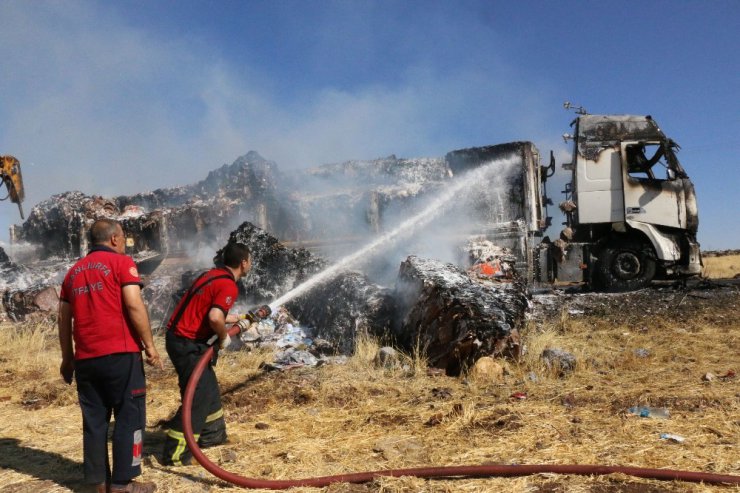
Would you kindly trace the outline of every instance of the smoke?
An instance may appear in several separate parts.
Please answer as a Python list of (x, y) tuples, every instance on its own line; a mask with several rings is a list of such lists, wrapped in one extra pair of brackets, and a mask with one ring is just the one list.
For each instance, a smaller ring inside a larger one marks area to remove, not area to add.
[[(493, 134), (500, 142), (541, 133), (531, 131), (530, 122), (543, 120), (530, 108), (525, 121), (520, 110), (520, 93), (543, 94), (540, 90), (525, 91), (521, 83), (506, 80), (500, 62), (487, 55), (485, 64), (459, 58), (455, 70), (436, 66), (429, 58), (424, 24), (413, 28), (421, 38), (411, 40), (407, 25), (403, 42), (419, 42), (418, 55), (393, 68), (394, 77), (388, 79), (385, 72), (362, 66), (369, 72), (349, 86), (337, 86), (334, 81), (349, 74), (333, 60), (316, 61), (335, 76), (308, 86), (301, 74), (275, 74), (275, 67), (221, 57), (201, 39), (158, 32), (128, 21), (115, 8), (100, 4), (60, 2), (31, 5), (23, 2), (2, 2), (0, 10), (5, 25), (0, 35), (0, 55), (8, 68), (0, 82), (4, 100), (4, 128), (0, 136), (0, 151), (20, 158), (26, 189), (25, 211), (43, 199), (70, 189), (90, 194), (114, 196), (195, 182), (205, 170), (254, 148), (275, 160), (286, 170), (362, 156), (377, 156), (392, 152), (414, 156), (489, 142)], [(3, 203), (0, 218), (0, 240), (7, 239), (7, 226), (20, 220), (12, 204)], [(472, 36), (472, 25), (457, 19), (459, 29)], [(526, 100), (528, 108), (544, 107), (543, 101)], [(280, 60), (280, 53), (270, 53), (270, 58)], [(400, 42), (396, 35), (385, 41)], [(357, 60), (348, 51), (347, 60)]]
[[(427, 184), (423, 197), (410, 203), (391, 203), (384, 218), (383, 231), (352, 253), (338, 260), (331, 266), (273, 302), (271, 306), (277, 307), (329, 280), (343, 270), (362, 270), (372, 279), (382, 284), (394, 279), (401, 261), (411, 254), (421, 255), (444, 261), (460, 261), (460, 248), (463, 236), (490, 225), (490, 218), (504, 219), (511, 215), (505, 212), (503, 203), (488, 203), (509, 195), (511, 188), (510, 177), (521, 173), (512, 173), (522, 161), (513, 155), (508, 158), (482, 163), (479, 168), (468, 171), (451, 182)], [(348, 230), (344, 233), (354, 233), (367, 236), (368, 224), (368, 220), (355, 222), (353, 230)]]
[[(382, 261), (376, 260), (366, 273), (376, 282), (387, 285), (395, 282), (400, 263), (410, 255), (425, 257), (465, 267), (468, 257), (464, 247), (469, 237), (483, 233), (498, 225), (502, 225), (518, 218), (513, 217), (507, 202), (511, 192), (512, 178), (517, 176), (520, 160), (514, 156), (480, 164), (480, 170), (472, 170), (460, 177), (455, 177), (452, 183), (444, 182), (427, 190), (412, 210), (426, 210), (447, 193), (446, 187), (459, 187), (437, 216), (427, 224), (414, 229), (411, 234), (395, 244), (384, 256)], [(386, 230), (391, 229), (404, 220), (404, 215), (411, 211), (399, 208), (388, 212)]]

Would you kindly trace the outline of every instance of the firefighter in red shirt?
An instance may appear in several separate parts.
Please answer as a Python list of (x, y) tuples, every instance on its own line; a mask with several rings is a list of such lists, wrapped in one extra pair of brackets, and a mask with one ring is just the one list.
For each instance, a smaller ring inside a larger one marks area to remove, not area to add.
[[(60, 373), (69, 385), (75, 376), (83, 420), (83, 445), (85, 482), (96, 485), (97, 493), (149, 493), (157, 489), (153, 483), (133, 482), (132, 478), (140, 475), (144, 431), (146, 423), (145, 404), (146, 385), (141, 350), (145, 352), (147, 363), (162, 368), (162, 362), (154, 345), (147, 311), (141, 296), (141, 282), (136, 266), (131, 258), (125, 255), (125, 237), (120, 223), (107, 219), (99, 219), (91, 226), (90, 234), (93, 246), (88, 254), (77, 262), (66, 274), (61, 290), (58, 317), (58, 327), (62, 358)], [(107, 436), (111, 413), (115, 416), (113, 436), (113, 466), (111, 471), (108, 458)]]
[[(182, 397), (193, 370), (202, 355), (209, 347), (209, 340), (217, 336), (216, 348), (224, 349), (231, 343), (226, 324), (237, 322), (237, 317), (228, 314), (238, 295), (237, 280), (246, 275), (252, 266), (248, 247), (242, 244), (229, 242), (214, 258), (215, 267), (199, 276), (180, 300), (167, 324), (166, 350), (177, 372), (180, 391)], [(226, 431), (217, 379), (213, 367), (216, 363), (217, 352), (203, 374), (195, 392), (192, 409), (192, 429), (199, 446), (206, 447), (217, 445), (226, 442)], [(175, 416), (169, 423), (163, 454), (163, 464), (168, 465), (188, 465), (191, 461), (192, 455), (187, 447), (183, 433), (180, 408)]]

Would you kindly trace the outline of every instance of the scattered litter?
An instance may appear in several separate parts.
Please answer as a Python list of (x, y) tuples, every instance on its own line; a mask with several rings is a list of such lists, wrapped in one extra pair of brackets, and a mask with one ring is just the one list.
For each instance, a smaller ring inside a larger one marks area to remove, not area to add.
[(670, 413), (667, 408), (644, 406), (636, 406), (634, 407), (630, 407), (628, 411), (631, 414), (637, 415), (644, 418), (647, 417), (661, 419), (667, 419), (670, 417)]
[(511, 394), (510, 398), (519, 400), (523, 400), (527, 398), (527, 393), (525, 392), (516, 392), (512, 394)]
[(344, 364), (347, 360), (347, 356), (331, 356), (326, 354), (333, 352), (334, 348), (324, 340), (311, 338), (307, 334), (311, 329), (305, 329), (289, 314), (285, 308), (281, 307), (270, 317), (253, 324), (238, 336), (242, 344), (236, 350), (244, 348), (248, 350), (265, 347), (271, 348), (275, 350), (273, 361), (261, 363), (259, 368), (264, 371), (281, 371), (306, 366), (319, 366), (325, 363)]
[(291, 348), (284, 351), (280, 351), (275, 354), (275, 364), (279, 365), (290, 366), (297, 364), (307, 366), (318, 366), (319, 360), (309, 352), (304, 350), (296, 350)]
[(572, 408), (576, 406), (577, 400), (574, 394), (573, 393), (569, 393), (561, 398), (561, 404), (567, 408)]
[(636, 357), (641, 358), (646, 358), (650, 356), (651, 354), (649, 350), (644, 348), (639, 348), (634, 350), (634, 353)]
[(723, 380), (727, 380), (732, 379), (736, 377), (736, 374), (734, 370), (728, 370), (728, 372), (724, 375), (718, 377)]
[(560, 375), (562, 376), (575, 370), (576, 364), (576, 358), (573, 354), (558, 348), (549, 348), (544, 350), (541, 355), (541, 358), (549, 370), (556, 369), (558, 370)]
[(225, 449), (220, 452), (220, 456), (219, 461), (221, 463), (232, 463), (237, 461), (239, 456), (234, 450), (230, 449)]
[(660, 439), (667, 440), (674, 443), (683, 443), (685, 440), (685, 438), (679, 435), (668, 433), (661, 433), (660, 435)]
[(448, 388), (433, 388), (431, 391), (433, 397), (437, 398), (438, 399), (448, 399), (452, 397), (452, 389)]
[(702, 377), (702, 380), (705, 381), (710, 382), (716, 379), (721, 379), (719, 380), (725, 381), (733, 379), (737, 376), (734, 370), (729, 370), (723, 375), (716, 375), (710, 372), (705, 373)]

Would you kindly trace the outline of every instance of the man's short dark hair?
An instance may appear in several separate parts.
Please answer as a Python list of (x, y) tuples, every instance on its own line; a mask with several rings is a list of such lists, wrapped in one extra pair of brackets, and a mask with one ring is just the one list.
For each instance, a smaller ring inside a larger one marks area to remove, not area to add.
[(106, 218), (95, 220), (91, 227), (90, 232), (90, 240), (95, 245), (108, 242), (112, 236), (116, 234), (117, 228), (120, 224), (120, 223), (114, 220)]
[(226, 266), (233, 268), (237, 268), (240, 264), (242, 260), (248, 260), (250, 257), (250, 249), (245, 245), (240, 243), (229, 242), (224, 248), (219, 251), (213, 261), (218, 264), (221, 263)]

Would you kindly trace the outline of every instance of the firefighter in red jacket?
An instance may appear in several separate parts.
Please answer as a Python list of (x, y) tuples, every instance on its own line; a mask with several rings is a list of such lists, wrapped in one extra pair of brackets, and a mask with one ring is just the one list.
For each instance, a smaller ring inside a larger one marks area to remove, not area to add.
[[(162, 368), (162, 362), (154, 345), (147, 311), (141, 296), (141, 280), (133, 260), (125, 254), (125, 238), (121, 225), (114, 220), (100, 219), (91, 226), (90, 234), (93, 246), (88, 254), (77, 262), (66, 274), (61, 289), (58, 318), (59, 338), (62, 352), (61, 375), (69, 385), (75, 376), (83, 420), (83, 445), (85, 482), (96, 485), (97, 493), (125, 492), (149, 493), (157, 489), (153, 483), (133, 482), (133, 478), (140, 475), (144, 431), (146, 423), (145, 405), (146, 385), (141, 351), (145, 351), (146, 363)], [(113, 468), (109, 466), (107, 440), (111, 413), (115, 416), (113, 436)]]
[[(198, 277), (180, 300), (167, 324), (166, 350), (177, 372), (179, 386), (182, 398), (190, 376), (201, 356), (209, 348), (209, 342), (215, 334), (217, 338), (216, 347), (224, 350), (231, 342), (226, 323), (236, 323), (237, 317), (228, 314), (238, 295), (237, 280), (246, 275), (252, 266), (248, 247), (242, 244), (230, 242), (214, 257), (215, 267)], [(206, 368), (195, 391), (192, 409), (192, 430), (200, 447), (208, 447), (224, 443), (227, 437), (218, 383), (213, 367), (216, 363), (217, 353)], [(170, 421), (164, 446), (163, 461), (165, 465), (188, 465), (191, 461), (192, 455), (187, 447), (183, 433), (180, 408), (174, 418)]]

